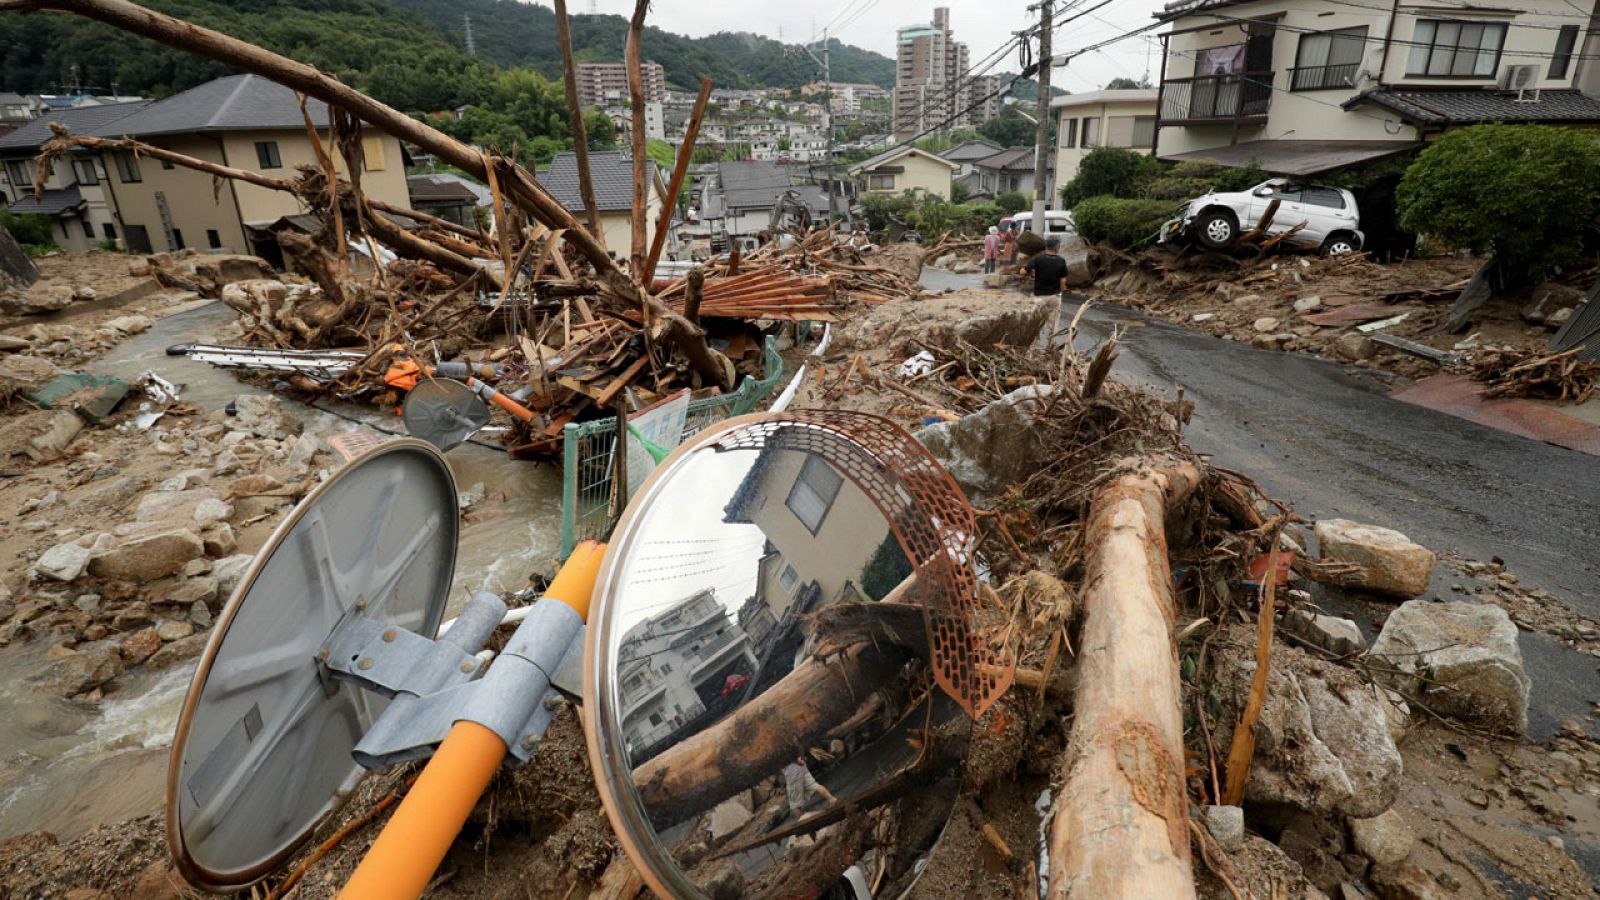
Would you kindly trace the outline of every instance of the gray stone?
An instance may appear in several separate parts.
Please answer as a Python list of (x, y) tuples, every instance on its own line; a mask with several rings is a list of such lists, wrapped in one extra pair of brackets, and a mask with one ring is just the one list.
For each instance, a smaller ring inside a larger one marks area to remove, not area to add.
[(1305, 609), (1292, 609), (1283, 616), (1283, 627), (1286, 632), (1337, 656), (1357, 655), (1367, 650), (1366, 642), (1358, 626), (1351, 620), (1318, 613)]
[(475, 482), (467, 491), (458, 492), (458, 508), (466, 510), (483, 502), (487, 494), (487, 489), (483, 482)]
[(189, 621), (199, 629), (205, 629), (211, 626), (213, 619), (212, 612), (205, 602), (196, 602), (189, 609)]
[(1049, 386), (1029, 385), (1018, 389), (986, 406), (981, 410), (953, 422), (941, 422), (920, 430), (914, 435), (950, 473), (968, 495), (981, 505), (987, 505), (990, 498), (1033, 473), (1054, 450), (1028, 438), (1036, 414), (1048, 404), (1051, 392)]
[(189, 479), (185, 476), (181, 474), (167, 479), (163, 481), (157, 486), (156, 490), (166, 492), (179, 492), (185, 490), (188, 486)]
[(86, 593), (75, 598), (74, 605), (79, 611), (92, 614), (99, 612), (102, 598), (100, 594)]
[(26, 349), (32, 345), (32, 341), (22, 336), (11, 334), (0, 334), (0, 352), (14, 352)]
[(1208, 312), (1200, 312), (1192, 315), (1191, 320), (1197, 323), (1205, 322), (1216, 318), (1216, 314)]
[(293, 448), (289, 453), (287, 463), (290, 467), (297, 469), (308, 469), (314, 457), (322, 448), (320, 442), (313, 434), (303, 434), (296, 440)]
[(205, 529), (201, 534), (205, 554), (209, 557), (218, 558), (232, 553), (236, 546), (236, 540), (231, 526), (224, 522), (218, 522)]
[(199, 557), (203, 551), (203, 544), (198, 536), (185, 528), (130, 538), (118, 547), (92, 557), (88, 567), (89, 573), (97, 577), (149, 581), (179, 572), (189, 560)]
[(1531, 679), (1526, 675), (1519, 646), (1517, 628), (1503, 609), (1489, 604), (1413, 600), (1392, 611), (1368, 655), (1383, 664), (1378, 677), (1389, 686), (1405, 695), (1424, 698), (1422, 702), (1433, 711), (1494, 730), (1519, 734), (1526, 732)]
[(134, 314), (114, 318), (104, 323), (103, 327), (108, 328), (123, 335), (131, 335), (141, 333), (152, 327), (154, 323), (149, 317), (138, 314)]
[(1252, 327), (1256, 331), (1260, 333), (1269, 333), (1276, 332), (1280, 325), (1280, 319), (1273, 317), (1262, 317), (1255, 320)]
[(1363, 571), (1358, 586), (1366, 590), (1407, 599), (1417, 597), (1428, 589), (1436, 558), (1432, 551), (1415, 543), (1398, 531), (1343, 519), (1324, 519), (1317, 522), (1314, 529), (1321, 556), (1332, 560), (1359, 565)]
[(212, 576), (215, 580), (219, 591), (224, 597), (230, 596), (253, 561), (254, 557), (249, 554), (235, 554), (216, 561), (213, 567)]
[[(213, 565), (210, 560), (203, 558), (197, 558), (186, 563), (181, 573), (187, 577), (191, 577), (209, 574)], [(205, 540), (203, 534), (201, 539)]]
[(70, 286), (55, 284), (46, 284), (40, 283), (25, 291), (8, 291), (0, 295), (0, 313), (19, 316), (36, 315), (57, 311), (70, 305), (74, 299), (74, 291)]
[(1211, 805), (1204, 808), (1204, 820), (1207, 830), (1225, 853), (1235, 853), (1243, 847), (1245, 839), (1245, 826), (1243, 810), (1237, 806)]
[(206, 646), (208, 635), (201, 632), (166, 644), (152, 655), (145, 663), (146, 669), (162, 669), (198, 655)]
[(116, 649), (106, 644), (98, 646), (78, 651), (52, 662), (35, 679), (60, 696), (68, 697), (91, 690), (111, 680), (123, 672), (123, 661)]
[[(1316, 659), (1295, 647), (1274, 646), (1268, 681), (1267, 697), (1256, 732), (1256, 751), (1246, 784), (1245, 799), (1254, 802), (1287, 804), (1312, 813), (1340, 812), (1355, 817), (1371, 817), (1390, 807), (1397, 795), (1403, 765), (1376, 694), (1348, 669)], [(1213, 676), (1224, 707), (1223, 723), (1237, 722), (1247, 700), (1256, 665), (1252, 630), (1230, 625), (1231, 640), (1220, 642)], [(1232, 725), (1225, 725), (1216, 736), (1218, 746), (1230, 745)]]
[(195, 633), (194, 625), (188, 621), (170, 620), (164, 620), (157, 623), (155, 627), (156, 632), (163, 642), (172, 642), (188, 637)]
[(52, 415), (43, 431), (30, 439), (25, 450), (28, 456), (36, 462), (53, 460), (60, 456), (83, 429), (84, 420), (71, 410), (59, 410)]
[(217, 498), (209, 498), (199, 502), (195, 507), (192, 516), (193, 520), (203, 526), (218, 522), (225, 521), (233, 515), (234, 509), (231, 505)]
[(232, 449), (223, 449), (214, 459), (213, 474), (219, 476), (225, 476), (238, 471), (242, 464)]
[(75, 542), (67, 542), (52, 547), (44, 552), (35, 564), (34, 569), (39, 577), (64, 582), (70, 582), (82, 575), (90, 563), (91, 551)]
[(298, 431), (283, 408), (281, 401), (275, 394), (244, 394), (235, 400), (236, 415), (235, 426), (258, 437), (279, 440)]
[(1296, 312), (1305, 313), (1320, 308), (1323, 304), (1322, 297), (1313, 295), (1300, 298), (1294, 302), (1293, 307)]
[(1378, 865), (1396, 865), (1404, 861), (1410, 854), (1414, 841), (1412, 832), (1398, 811), (1392, 808), (1374, 817), (1349, 820), (1351, 835), (1356, 850)]
[(1451, 893), (1441, 888), (1432, 876), (1420, 866), (1411, 862), (1393, 866), (1374, 866), (1369, 878), (1382, 900), (1446, 900), (1451, 897)]
[(177, 491), (157, 490), (141, 497), (135, 513), (135, 518), (142, 521), (169, 520), (176, 522), (188, 521), (204, 501), (220, 501), (215, 492), (208, 488), (198, 488)]
[(187, 606), (196, 603), (213, 604), (219, 593), (219, 583), (215, 577), (201, 576), (186, 579), (169, 592), (167, 596), (157, 602)]

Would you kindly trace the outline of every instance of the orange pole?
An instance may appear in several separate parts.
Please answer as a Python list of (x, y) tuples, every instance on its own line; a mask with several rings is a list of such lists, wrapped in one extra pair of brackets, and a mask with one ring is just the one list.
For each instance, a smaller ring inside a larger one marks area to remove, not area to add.
[[(395, 900), (421, 896), (509, 749), (494, 732), (472, 721), (457, 721), (338, 897), (342, 900)], [(586, 540), (575, 547), (544, 596), (566, 604), (585, 619), (606, 545)]]

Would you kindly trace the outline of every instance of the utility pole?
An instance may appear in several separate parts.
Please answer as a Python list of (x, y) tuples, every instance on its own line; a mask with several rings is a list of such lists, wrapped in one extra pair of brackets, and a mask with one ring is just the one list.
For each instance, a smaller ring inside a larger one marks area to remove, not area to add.
[[(824, 29), (822, 55), (820, 60), (808, 45), (802, 45), (802, 49), (822, 68), (825, 86), (824, 119), (826, 131), (825, 166), (824, 170), (828, 203), (827, 218), (828, 228), (832, 229), (834, 211), (836, 207), (836, 187), (834, 175), (834, 128), (832, 106), (832, 93), (830, 55), (830, 38)], [(850, 215), (847, 207), (846, 214), (848, 218), (852, 218), (851, 226), (853, 231), (853, 219)]]
[(1032, 231), (1042, 239), (1045, 235), (1045, 211), (1049, 202), (1049, 189), (1047, 184), (1048, 154), (1052, 149), (1049, 138), (1050, 103), (1051, 97), (1050, 85), (1053, 19), (1053, 0), (1040, 0), (1040, 46), (1038, 59), (1036, 140), (1034, 173), (1035, 189), (1032, 217)]

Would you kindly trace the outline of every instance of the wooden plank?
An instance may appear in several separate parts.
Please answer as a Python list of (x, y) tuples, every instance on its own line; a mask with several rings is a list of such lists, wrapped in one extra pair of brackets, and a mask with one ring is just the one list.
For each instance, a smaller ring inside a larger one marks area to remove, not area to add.
[(594, 398), (596, 403), (602, 407), (609, 406), (616, 394), (630, 383), (643, 369), (648, 360), (646, 356), (641, 355), (614, 380)]

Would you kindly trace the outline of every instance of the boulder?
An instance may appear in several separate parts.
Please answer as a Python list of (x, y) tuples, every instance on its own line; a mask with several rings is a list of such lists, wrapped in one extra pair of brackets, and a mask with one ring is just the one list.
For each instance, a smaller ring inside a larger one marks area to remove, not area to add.
[(82, 575), (89, 563), (91, 554), (90, 550), (75, 542), (67, 542), (52, 547), (44, 552), (35, 564), (34, 569), (39, 577), (64, 582), (70, 582)]
[(1266, 334), (1276, 332), (1280, 325), (1280, 319), (1273, 317), (1261, 317), (1254, 321), (1252, 327), (1256, 332)]
[[(1273, 648), (1266, 700), (1256, 732), (1257, 743), (1244, 797), (1251, 802), (1286, 804), (1316, 814), (1337, 812), (1356, 817), (1373, 817), (1391, 806), (1397, 796), (1403, 764), (1388, 729), (1384, 712), (1373, 690), (1348, 669), (1318, 660), (1296, 648), (1280, 645)], [(1215, 684), (1224, 708), (1221, 723), (1237, 723), (1247, 700), (1255, 668), (1253, 630), (1231, 625), (1216, 657)], [(1214, 739), (1220, 748), (1230, 745), (1233, 725), (1225, 724)]]
[(137, 665), (144, 662), (162, 647), (163, 642), (155, 628), (147, 627), (126, 635), (119, 644), (119, 651), (124, 661), (129, 665)]
[(208, 635), (204, 633), (197, 633), (166, 644), (145, 662), (146, 669), (162, 669), (198, 655), (206, 646)]
[(1402, 864), (1393, 866), (1374, 866), (1369, 877), (1379, 896), (1385, 900), (1446, 900), (1453, 895), (1444, 890), (1430, 874), (1417, 864)]
[(215, 561), (211, 575), (216, 580), (218, 592), (224, 597), (230, 596), (255, 558), (250, 554), (235, 554)]
[(231, 517), (235, 508), (220, 499), (212, 497), (202, 500), (195, 507), (192, 514), (192, 519), (202, 526), (224, 521)]
[(1414, 840), (1413, 833), (1398, 811), (1392, 808), (1376, 816), (1362, 819), (1351, 819), (1349, 823), (1351, 835), (1356, 850), (1378, 865), (1399, 865), (1410, 855)]
[(197, 513), (201, 505), (207, 501), (221, 503), (215, 492), (208, 488), (197, 488), (175, 491), (158, 489), (141, 497), (136, 509), (135, 518), (141, 521), (164, 520), (176, 524), (198, 518)]
[(203, 544), (199, 537), (187, 529), (176, 529), (131, 538), (119, 546), (91, 558), (88, 569), (95, 577), (128, 579), (135, 581), (149, 581), (179, 572), (189, 560), (199, 557), (203, 552)]
[(1493, 730), (1518, 734), (1526, 732), (1531, 680), (1524, 670), (1516, 626), (1502, 608), (1488, 604), (1413, 600), (1392, 611), (1368, 655), (1382, 663), (1381, 681), (1405, 695), (1421, 698), (1430, 710)]
[(39, 283), (24, 291), (10, 291), (0, 294), (0, 313), (17, 316), (39, 315), (60, 310), (70, 305), (75, 299), (74, 291), (70, 286), (53, 283)]
[(1012, 484), (1025, 479), (1054, 451), (1034, 437), (1032, 426), (1036, 413), (1048, 404), (1051, 392), (1049, 386), (1031, 385), (1020, 388), (989, 404), (979, 411), (952, 422), (940, 422), (920, 430), (915, 436), (979, 505), (989, 505), (990, 499)]
[(108, 645), (102, 644), (65, 656), (51, 663), (34, 679), (62, 697), (68, 697), (91, 690), (111, 680), (121, 674), (124, 668), (122, 659), (116, 649)]
[(1365, 639), (1356, 623), (1350, 620), (1319, 613), (1304, 609), (1293, 609), (1284, 614), (1282, 625), (1285, 632), (1338, 656), (1346, 656), (1364, 653), (1367, 648)]
[(201, 576), (185, 579), (158, 602), (186, 606), (190, 606), (196, 603), (211, 605), (216, 602), (219, 592), (219, 585), (216, 577)]
[(1333, 342), (1333, 350), (1335, 355), (1348, 361), (1361, 361), (1370, 359), (1378, 353), (1378, 345), (1365, 335), (1355, 332), (1339, 335)]
[(103, 326), (123, 335), (131, 335), (141, 333), (153, 327), (154, 321), (147, 316), (135, 314), (118, 317), (105, 322)]
[(85, 423), (77, 414), (69, 410), (57, 410), (52, 414), (43, 430), (29, 440), (26, 450), (27, 455), (37, 463), (52, 460), (60, 456), (83, 429)]
[(236, 546), (236, 540), (231, 526), (225, 522), (217, 522), (205, 529), (201, 534), (205, 556), (215, 558), (222, 557), (232, 553)]
[(1320, 553), (1323, 557), (1360, 566), (1364, 572), (1358, 586), (1372, 592), (1410, 599), (1427, 591), (1436, 560), (1434, 552), (1415, 543), (1398, 531), (1343, 519), (1327, 519), (1316, 522), (1315, 533)]
[(948, 340), (951, 335), (978, 348), (987, 348), (1002, 344), (1014, 348), (1027, 348), (1034, 344), (1048, 324), (1056, 320), (1059, 312), (1059, 301), (1053, 297), (1038, 301), (1025, 308), (1012, 308), (995, 314), (966, 316), (949, 325), (937, 324), (930, 329), (928, 341), (938, 344)]
[(14, 352), (25, 350), (31, 346), (33, 342), (29, 339), (20, 335), (10, 334), (0, 334), (0, 352)]

